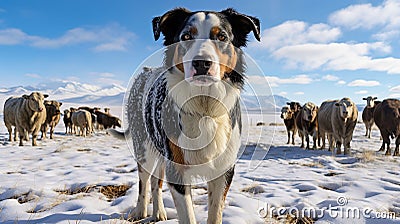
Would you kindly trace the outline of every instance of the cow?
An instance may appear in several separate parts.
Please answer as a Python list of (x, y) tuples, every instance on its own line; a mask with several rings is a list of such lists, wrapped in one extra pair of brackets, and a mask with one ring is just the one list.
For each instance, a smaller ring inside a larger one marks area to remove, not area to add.
[(281, 108), (281, 117), (284, 121), (285, 126), (287, 131), (288, 137), (287, 144), (290, 144), (290, 132), (292, 132), (292, 136), (291, 137), (293, 146), (295, 144), (294, 139), (295, 133), (296, 135), (297, 129), (295, 123), (295, 118), (294, 111), (292, 111), (289, 107), (285, 106)]
[(299, 112), (301, 108), (301, 104), (298, 102), (291, 101), (293, 102), (288, 102), (286, 103), (289, 107), (290, 110), (294, 112), (294, 116), (296, 117)]
[(318, 127), (317, 118), (318, 108), (314, 103), (308, 102), (299, 110), (299, 112), (296, 117), (296, 124), (298, 131), (299, 135), (301, 138), (302, 143), (301, 144), (301, 148), (304, 148), (304, 138), (306, 139), (307, 143), (306, 149), (310, 149), (309, 142), (309, 136), (310, 134), (313, 138), (313, 149), (316, 149), (316, 142), (318, 135)]
[[(326, 101), (321, 104), (318, 117), (319, 131), (321, 136), (327, 134), (329, 143), (329, 150), (333, 151), (336, 145), (337, 150), (336, 154), (341, 154), (341, 146), (343, 143), (344, 151), (345, 156), (350, 154), (350, 142), (351, 142), (355, 126), (357, 122), (358, 114), (358, 110), (354, 102), (352, 102), (350, 98), (343, 98), (340, 100), (334, 100)], [(323, 141), (323, 149), (325, 146), (325, 141)]]
[(48, 127), (50, 127), (50, 139), (53, 139), (53, 135), (55, 127), (59, 122), (61, 115), (60, 108), (62, 104), (63, 103), (53, 100), (49, 101), (45, 100), (44, 102), (46, 110), (46, 119), (44, 124), (42, 124), (41, 130), (42, 134), (41, 138), (44, 139), (46, 138), (46, 135)]
[(72, 132), (72, 128), (71, 111), (69, 109), (65, 109), (64, 111), (63, 120), (65, 127), (65, 134), (70, 134), (74, 133)]
[(380, 131), (383, 140), (379, 151), (384, 151), (386, 143), (387, 149), (385, 155), (391, 155), (390, 142), (390, 138), (396, 138), (396, 145), (395, 150), (393, 156), (399, 156), (400, 134), (400, 100), (396, 99), (386, 99), (376, 106), (374, 113), (374, 120)]
[[(92, 132), (91, 127), (92, 129), (92, 117), (90, 112), (86, 110), (78, 110), (74, 112), (73, 112), (71, 116), (71, 119), (74, 126), (75, 132), (76, 133), (81, 136), (85, 137)], [(79, 132), (77, 132), (77, 128), (79, 128)]]
[(20, 141), (19, 146), (23, 146), (23, 140), (26, 139), (29, 134), (32, 134), (32, 146), (37, 146), (37, 136), (43, 123), (45, 122), (46, 118), (46, 111), (44, 103), (44, 99), (48, 97), (47, 93), (46, 95), (39, 92), (33, 92), (29, 95), (23, 95), (22, 97), (12, 98), (15, 104), (12, 111), (15, 115), (15, 123), (17, 131), (19, 134)]
[(123, 126), (120, 119), (116, 117), (101, 111), (95, 111), (95, 113), (97, 117), (97, 121), (99, 125), (105, 129), (119, 127)]
[(367, 101), (367, 103), (364, 109), (363, 108), (362, 117), (363, 123), (365, 124), (366, 130), (365, 136), (369, 138), (371, 138), (371, 130), (374, 123), (374, 116), (373, 118), (374, 111), (376, 107), (380, 102), (381, 101), (376, 101), (377, 97), (368, 96), (368, 97), (362, 99)]

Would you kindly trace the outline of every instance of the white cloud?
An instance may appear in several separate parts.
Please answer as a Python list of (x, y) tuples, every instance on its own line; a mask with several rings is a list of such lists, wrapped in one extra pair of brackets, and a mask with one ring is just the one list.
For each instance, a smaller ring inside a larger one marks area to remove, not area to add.
[(304, 95), (305, 93), (300, 91), (299, 92), (295, 92), (294, 95)]
[(395, 94), (391, 94), (387, 97), (390, 98), (399, 98), (400, 100), (400, 93), (393, 93)]
[(373, 80), (365, 80), (357, 79), (359, 80), (355, 80), (349, 83), (348, 82), (348, 86), (355, 87), (361, 87), (359, 86), (365, 87), (369, 87), (378, 86), (381, 84), (377, 81)]
[(24, 75), (31, 78), (39, 79), (42, 77), (38, 74), (32, 73), (28, 73)]
[(340, 85), (344, 85), (347, 83), (343, 80), (340, 80), (335, 84)]
[(279, 93), (278, 94), (278, 95), (283, 96), (287, 96), (288, 94), (288, 92), (283, 91)]
[(272, 54), (275, 58), (285, 60), (287, 65), (292, 68), (301, 68), (306, 70), (319, 69), (319, 68), (335, 70), (357, 70), (362, 69), (386, 72), (390, 74), (400, 74), (400, 59), (391, 57), (381, 58), (373, 58), (369, 55), (376, 52), (388, 53), (392, 50), (390, 46), (382, 42), (376, 42), (372, 43), (358, 43), (354, 44), (348, 43), (313, 44), (304, 44), (292, 46), (286, 46), (279, 49)]
[(323, 75), (322, 79), (328, 81), (338, 81), (339, 79), (339, 77), (332, 75), (329, 74), (324, 76)]
[(389, 92), (398, 93), (400, 93), (400, 85), (393, 87), (389, 89)]
[(298, 75), (288, 78), (282, 78), (275, 76), (248, 76), (248, 79), (250, 83), (250, 85), (265, 85), (269, 84), (271, 88), (272, 87), (276, 87), (280, 85), (281, 84), (308, 84), (312, 82), (313, 81), (308, 75), (300, 74), (302, 75)]
[(366, 4), (362, 4), (352, 5), (346, 8), (337, 11), (333, 13), (329, 16), (329, 22), (332, 24), (344, 27), (351, 29), (372, 29), (377, 27), (381, 29), (378, 34), (375, 35), (376, 38), (384, 40), (385, 39), (397, 37), (400, 33), (396, 31), (400, 28), (400, 0), (385, 0), (381, 5), (374, 6), (370, 3)]
[(356, 92), (354, 93), (358, 95), (363, 95), (368, 94), (368, 91), (364, 90), (361, 90)]
[(13, 28), (0, 30), (0, 45), (10, 45), (27, 44), (35, 47), (44, 48), (54, 48), (85, 43), (91, 43), (95, 44), (92, 50), (99, 51), (122, 51), (126, 50), (130, 42), (136, 35), (117, 24), (111, 24), (104, 27), (75, 28), (67, 31), (62, 36), (55, 38), (51, 38), (29, 35), (21, 30)]
[(333, 28), (326, 24), (318, 24), (310, 25), (304, 22), (300, 21), (288, 21), (277, 26), (267, 29), (262, 32), (261, 43), (252, 42), (250, 46), (258, 48), (260, 47), (272, 50), (278, 49), (284, 46), (301, 44), (308, 43), (327, 43), (335, 40), (341, 35), (341, 31), (337, 28)]

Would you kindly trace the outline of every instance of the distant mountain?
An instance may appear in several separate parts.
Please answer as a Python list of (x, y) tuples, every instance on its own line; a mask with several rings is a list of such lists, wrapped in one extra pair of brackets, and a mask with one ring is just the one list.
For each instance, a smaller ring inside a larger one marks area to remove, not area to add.
[[(89, 84), (80, 83), (75, 81), (51, 81), (53, 82), (42, 83), (35, 86), (19, 86), (7, 88), (7, 87), (0, 88), (0, 101), (1, 105), (3, 105), (6, 99), (11, 96), (20, 96), (24, 94), (29, 94), (33, 91), (39, 91), (48, 94), (50, 99), (58, 100), (62, 102), (66, 102), (78, 104), (89, 103), (98, 104), (106, 106), (117, 106), (122, 105), (123, 99), (126, 89), (118, 84), (112, 84), (105, 86), (100, 86)], [(1, 106), (0, 110), (2, 110), (4, 106)]]
[(253, 111), (260, 111), (260, 110), (264, 112), (276, 112), (280, 111), (283, 106), (287, 104), (285, 103), (290, 101), (290, 100), (282, 96), (276, 95), (264, 95), (260, 96), (250, 95), (242, 95), (241, 100), (242, 98), (242, 110)]
[[(67, 103), (78, 104), (90, 104), (102, 106), (118, 106), (122, 105), (126, 89), (118, 84), (111, 84), (107, 86), (100, 86), (89, 84), (80, 83), (75, 81), (51, 81), (53, 82), (42, 83), (35, 86), (21, 86), (6, 88), (0, 88), (0, 102), (3, 101), (2, 106), (6, 98), (13, 96), (20, 96), (24, 94), (28, 94), (33, 91), (38, 91), (49, 94), (49, 99), (55, 99)], [(269, 112), (279, 112), (282, 106), (286, 105), (286, 102), (290, 100), (282, 96), (276, 95), (258, 96), (250, 95), (242, 95), (241, 101), (242, 105), (242, 110), (252, 112), (256, 111)]]

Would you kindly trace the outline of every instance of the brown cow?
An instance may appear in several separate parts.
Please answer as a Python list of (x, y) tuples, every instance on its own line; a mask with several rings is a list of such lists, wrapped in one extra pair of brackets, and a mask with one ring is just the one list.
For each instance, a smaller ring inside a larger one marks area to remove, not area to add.
[(288, 136), (287, 144), (291, 143), (290, 142), (290, 132), (292, 132), (292, 142), (293, 146), (295, 144), (294, 139), (295, 133), (296, 135), (297, 129), (295, 123), (295, 118), (294, 111), (292, 111), (289, 107), (285, 106), (286, 107), (282, 107), (281, 112), (281, 117), (284, 121), (284, 125), (285, 124)]
[(306, 138), (307, 144), (306, 149), (309, 149), (309, 136), (310, 134), (313, 138), (313, 149), (316, 149), (316, 142), (318, 134), (318, 125), (317, 118), (318, 108), (314, 103), (308, 102), (302, 107), (296, 117), (296, 125), (300, 136), (302, 141), (301, 146), (301, 148), (304, 148), (304, 138)]
[(383, 141), (379, 151), (384, 151), (386, 143), (387, 149), (385, 155), (391, 155), (390, 142), (390, 138), (396, 138), (397, 136), (396, 142), (396, 146), (395, 151), (393, 155), (395, 156), (399, 156), (400, 134), (400, 100), (394, 99), (385, 99), (381, 104), (377, 105), (374, 114), (374, 120), (380, 131)]
[(373, 97), (369, 96), (366, 98), (364, 98), (362, 99), (367, 101), (367, 104), (363, 110), (362, 114), (362, 118), (363, 122), (364, 123), (366, 128), (366, 132), (365, 136), (366, 136), (369, 138), (371, 138), (371, 130), (374, 123), (374, 119), (373, 114), (376, 107), (380, 102), (381, 101), (376, 101), (377, 97)]
[(42, 134), (41, 138), (44, 139), (46, 138), (47, 130), (49, 126), (50, 128), (50, 139), (53, 139), (53, 135), (55, 127), (59, 122), (61, 116), (60, 109), (62, 103), (54, 100), (48, 101), (45, 100), (44, 105), (45, 103), (46, 113), (46, 119), (44, 124), (42, 124), (41, 130)]

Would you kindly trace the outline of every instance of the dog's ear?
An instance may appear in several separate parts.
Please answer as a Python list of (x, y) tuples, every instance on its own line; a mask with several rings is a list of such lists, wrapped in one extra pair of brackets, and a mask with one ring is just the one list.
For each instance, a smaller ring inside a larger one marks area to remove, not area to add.
[(224, 14), (230, 23), (232, 27), (232, 29), (234, 36), (234, 43), (236, 42), (240, 48), (240, 46), (246, 46), (247, 38), (247, 36), (252, 30), (255, 37), (259, 42), (260, 40), (260, 22), (257, 18), (239, 13), (233, 9), (232, 8), (228, 8), (228, 9), (221, 11), (220, 13)]
[(161, 33), (163, 33), (165, 40), (164, 45), (168, 45), (173, 43), (174, 38), (179, 30), (186, 19), (191, 13), (190, 11), (185, 8), (177, 8), (167, 12), (163, 15), (158, 17), (153, 18), (152, 23), (153, 27), (153, 31), (155, 40), (159, 39)]

